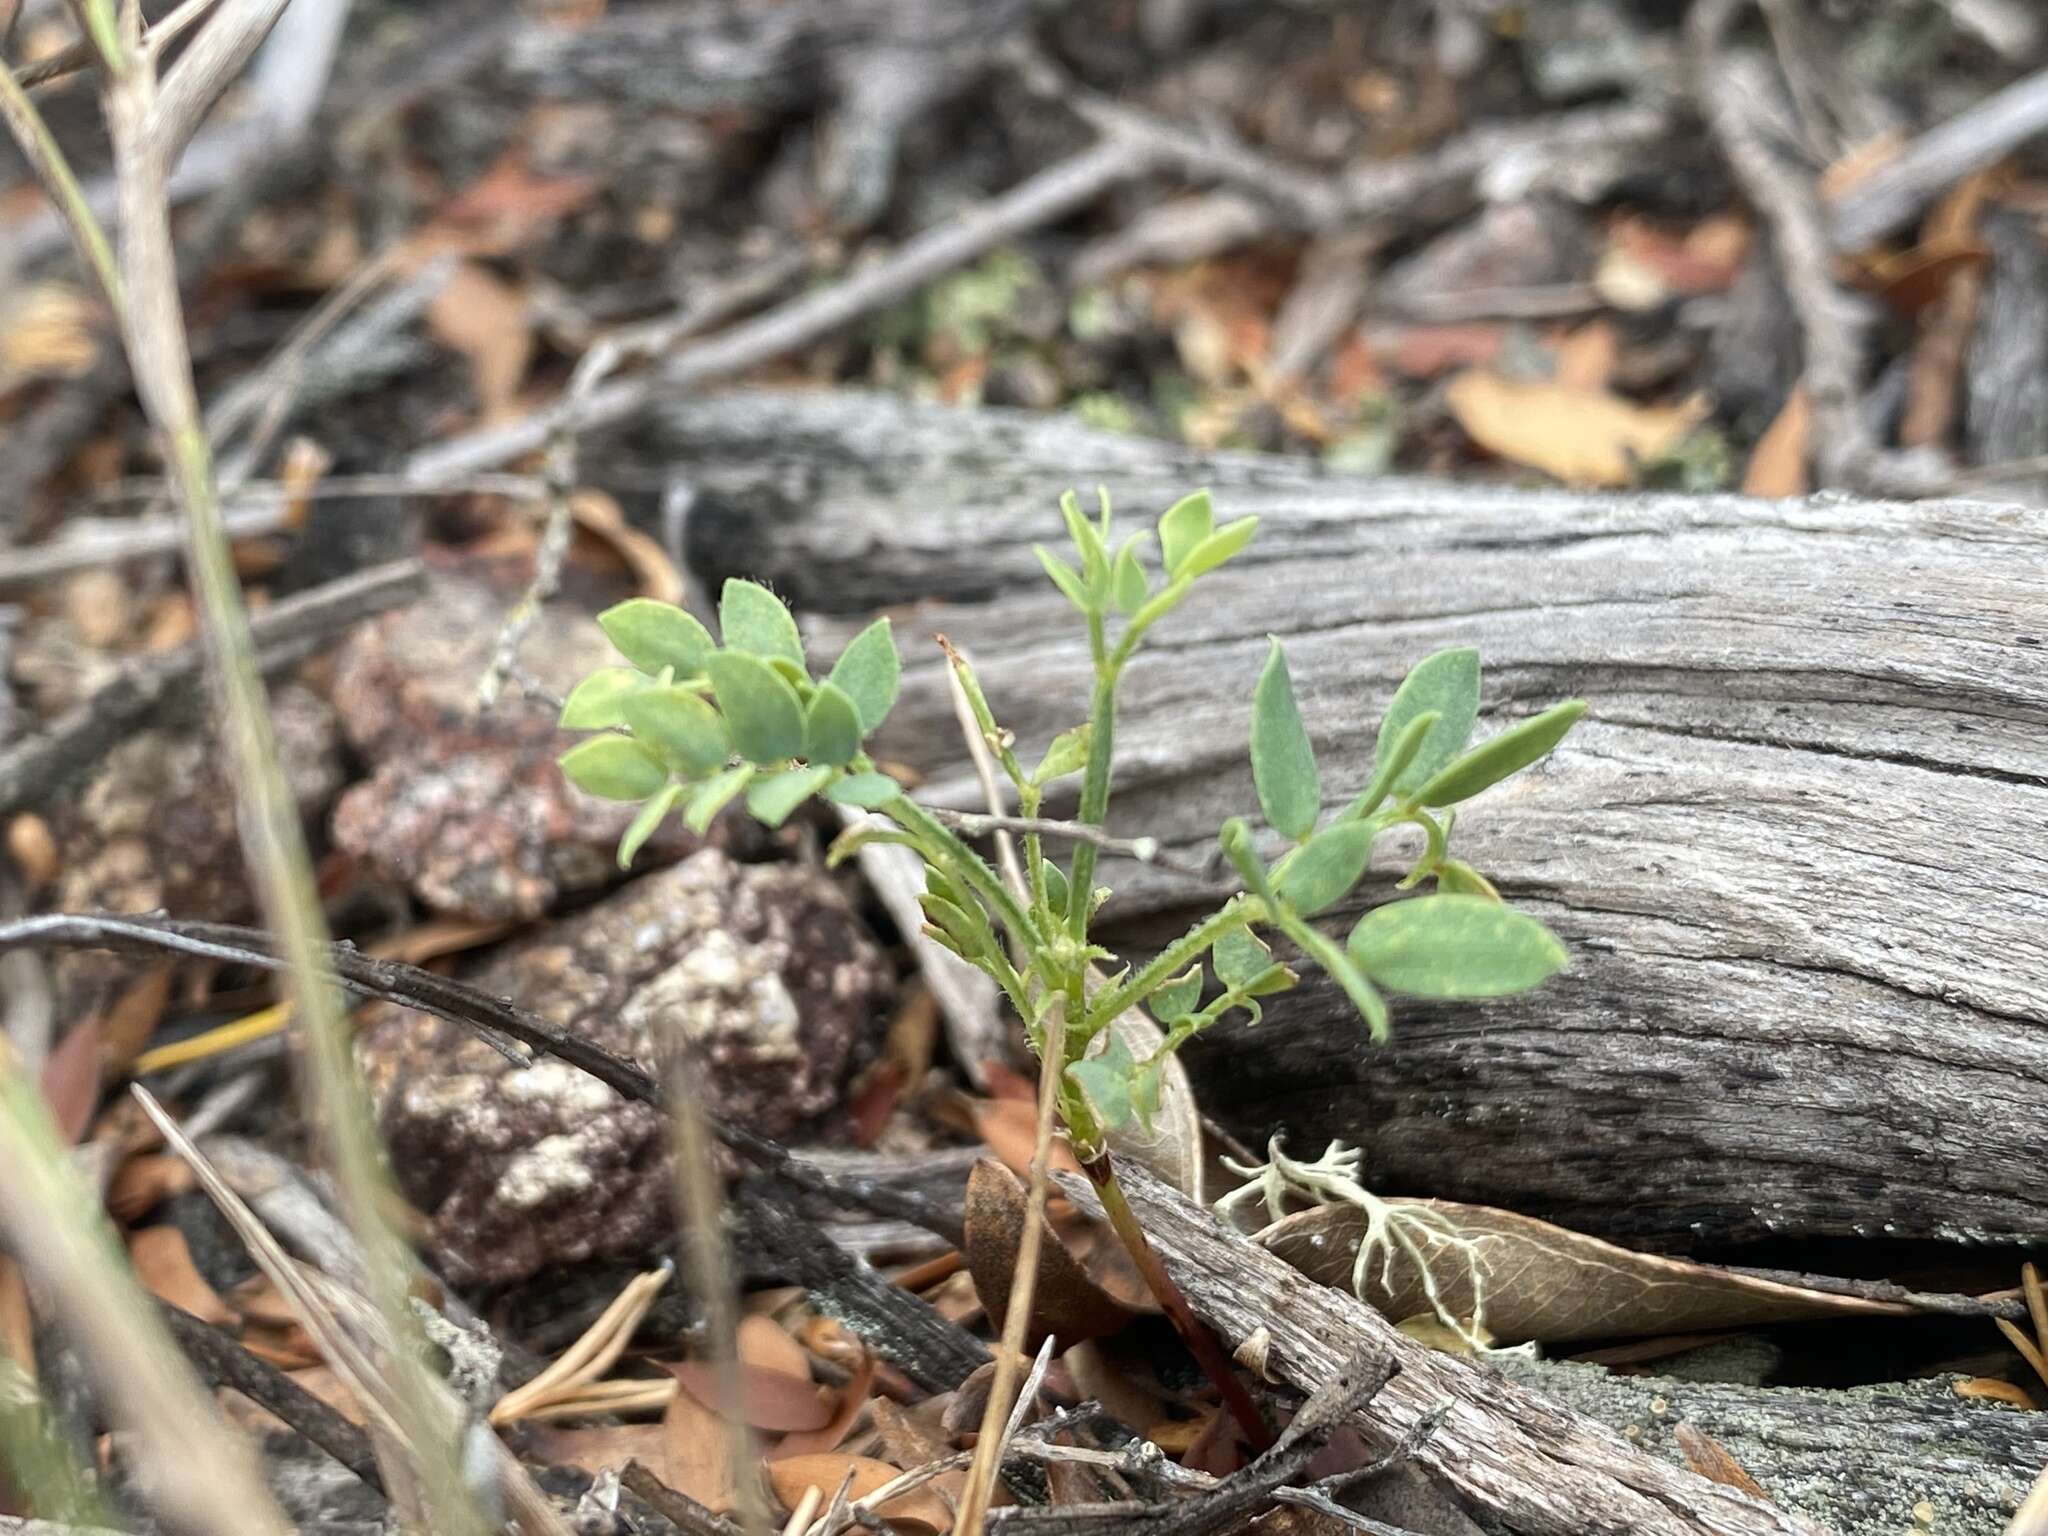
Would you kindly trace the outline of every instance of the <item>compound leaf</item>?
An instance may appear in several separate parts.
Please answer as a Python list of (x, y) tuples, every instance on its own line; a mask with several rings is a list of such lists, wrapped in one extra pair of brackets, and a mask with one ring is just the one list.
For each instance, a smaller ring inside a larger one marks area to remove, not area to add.
[(893, 706), (899, 689), (901, 662), (887, 617), (876, 619), (853, 638), (832, 668), (827, 680), (844, 692), (856, 707), (863, 736), (879, 727)]
[(598, 622), (616, 649), (643, 672), (652, 675), (669, 665), (679, 677), (702, 676), (705, 660), (716, 646), (705, 626), (678, 606), (647, 598), (633, 598), (612, 607), (598, 616)]
[(1343, 821), (1327, 828), (1310, 839), (1290, 860), (1275, 885), (1279, 895), (1305, 917), (1321, 912), (1343, 898), (1362, 876), (1372, 848), (1374, 828), (1362, 821)]
[(719, 608), (722, 635), (726, 647), (766, 659), (780, 657), (803, 667), (804, 655), (797, 624), (787, 607), (767, 587), (743, 578), (728, 578), (722, 589)]
[(647, 685), (647, 677), (632, 667), (605, 667), (594, 672), (577, 684), (564, 703), (558, 721), (559, 728), (575, 730), (598, 730), (625, 724), (621, 708), (628, 695)]
[(620, 801), (640, 801), (660, 790), (668, 779), (668, 768), (651, 749), (625, 735), (607, 734), (585, 741), (563, 754), (558, 761), (563, 773), (583, 791), (602, 798)]
[(809, 704), (806, 715), (804, 755), (814, 763), (843, 766), (860, 751), (861, 723), (855, 703), (845, 692), (828, 680), (818, 686)]
[(1438, 718), (1411, 750), (1407, 765), (1394, 774), (1387, 790), (1398, 794), (1414, 790), (1455, 757), (1470, 739), (1480, 700), (1480, 660), (1478, 650), (1464, 646), (1434, 653), (1412, 668), (1398, 689), (1382, 721), (1377, 740), (1376, 763), (1385, 770), (1417, 717), (1433, 711)]
[(725, 767), (732, 750), (724, 719), (691, 689), (672, 685), (645, 687), (624, 701), (623, 716), (637, 738), (653, 749), (686, 778), (703, 778)]
[(805, 725), (803, 707), (793, 686), (770, 665), (753, 654), (728, 650), (717, 652), (707, 658), (707, 667), (719, 705), (739, 753), (751, 762), (765, 764), (797, 757), (804, 751)]
[(1214, 521), (1213, 505), (1210, 494), (1206, 489), (1193, 493), (1177, 502), (1160, 517), (1158, 526), (1163, 560), (1169, 577), (1179, 578), (1184, 561), (1212, 534)]
[(796, 809), (818, 792), (832, 779), (835, 770), (823, 764), (786, 770), (755, 779), (747, 788), (747, 809), (756, 819), (771, 827), (780, 827)]
[(1584, 700), (1567, 700), (1496, 735), (1437, 772), (1416, 791), (1415, 798), (1423, 805), (1437, 807), (1458, 804), (1543, 757), (1557, 745), (1587, 708)]

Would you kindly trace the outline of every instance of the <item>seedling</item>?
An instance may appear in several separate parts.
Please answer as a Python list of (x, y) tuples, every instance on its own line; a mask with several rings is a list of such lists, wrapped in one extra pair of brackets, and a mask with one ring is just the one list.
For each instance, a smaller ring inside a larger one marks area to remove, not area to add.
[[(1095, 668), (1089, 719), (1056, 737), (1027, 771), (964, 657), (946, 650), (986, 745), (1013, 790), (1023, 834), (1023, 876), (1014, 889), (957, 831), (958, 818), (913, 800), (866, 750), (896, 700), (901, 662), (886, 618), (861, 631), (822, 678), (812, 677), (793, 616), (764, 586), (728, 580), (720, 602), (721, 643), (681, 608), (636, 598), (599, 617), (627, 664), (588, 677), (564, 704), (562, 726), (600, 732), (562, 757), (563, 771), (587, 792), (642, 805), (618, 850), (623, 865), (671, 813), (699, 831), (736, 798), (759, 820), (777, 827), (813, 796), (874, 813), (833, 844), (835, 862), (869, 839), (908, 844), (925, 862), (924, 934), (995, 979), (1053, 1072), (1060, 1121), (1125, 1243), (1249, 1430), (1254, 1421), (1213, 1341), (1192, 1322), (1132, 1216), (1109, 1161), (1106, 1132), (1157, 1113), (1163, 1065), (1185, 1042), (1235, 1012), (1256, 1023), (1264, 999), (1298, 985), (1298, 964), (1322, 971), (1341, 988), (1376, 1042), (1389, 1031), (1384, 990), (1437, 999), (1495, 998), (1532, 988), (1566, 964), (1566, 950), (1536, 919), (1507, 905), (1483, 874), (1448, 852), (1457, 806), (1549, 753), (1584, 710), (1568, 700), (1472, 746), (1481, 682), (1477, 652), (1461, 648), (1430, 655), (1406, 676), (1380, 724), (1372, 775), (1349, 799), (1332, 799), (1297, 702), (1283, 646), (1274, 640), (1253, 694), (1248, 747), (1264, 840), (1243, 816), (1224, 821), (1217, 842), (1243, 887), (1150, 961), (1128, 965), (1092, 937), (1093, 918), (1110, 894), (1096, 876), (1109, 800), (1119, 681), (1146, 634), (1253, 539), (1256, 517), (1216, 525), (1209, 494), (1198, 491), (1119, 542), (1107, 493), (1091, 518), (1070, 492), (1061, 503), (1073, 555), (1037, 547), (1040, 564), (1085, 621)], [(1394, 888), (1431, 891), (1373, 907), (1340, 943), (1310, 921), (1345, 902), (1364, 877), (1379, 839), (1402, 828), (1421, 833), (1421, 850)], [(1143, 1007), (1165, 1031), (1158, 1050), (1136, 1058), (1108, 1026)], [(1075, 775), (1081, 782), (1075, 823), (1047, 823), (1039, 815), (1048, 786)], [(1073, 841), (1065, 864), (1045, 851), (1054, 836)]]

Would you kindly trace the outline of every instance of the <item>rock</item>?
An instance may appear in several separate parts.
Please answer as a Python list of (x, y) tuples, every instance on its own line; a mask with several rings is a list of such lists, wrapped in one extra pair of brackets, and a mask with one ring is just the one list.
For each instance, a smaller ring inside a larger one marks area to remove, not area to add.
[[(106, 753), (79, 790), (50, 813), (58, 857), (51, 901), (53, 910), (140, 913), (162, 909), (184, 919), (245, 921), (254, 911), (236, 819), (233, 789), (220, 745), (212, 735), (194, 725), (162, 725), (136, 732)], [(334, 714), (315, 692), (296, 683), (271, 689), (272, 726), (287, 779), (301, 814), (316, 818), (339, 788), (342, 779)], [(138, 970), (135, 961), (95, 952), (66, 952), (56, 962), (61, 1014), (66, 1017), (109, 1000), (113, 988)]]
[[(694, 1077), (710, 1112), (778, 1140), (836, 1132), (844, 1089), (882, 1040), (893, 973), (836, 886), (817, 870), (788, 865), (742, 865), (709, 848), (642, 878), (586, 910), (501, 951), (469, 979), (659, 1073), (685, 1043), (706, 1068)], [(552, 1266), (590, 1259), (641, 1261), (661, 1253), (671, 1237), (671, 1193), (662, 1116), (563, 1063), (544, 1059), (522, 1070), (468, 1032), (431, 1016), (386, 1005), (374, 1010), (357, 1050), (403, 1190), (431, 1220), (434, 1244), (456, 1284), (511, 1284)]]
[[(510, 687), (490, 711), (475, 699), (506, 612), (521, 594), (521, 578), (496, 583), (471, 573), (435, 572), (427, 595), (412, 607), (368, 621), (343, 646), (332, 693), (348, 741), (370, 764), (370, 776), (343, 794), (331, 828), (337, 844), (383, 878), (402, 883), (436, 911), (482, 920), (535, 917), (567, 894), (600, 889), (618, 878), (614, 849), (637, 808), (585, 796), (563, 780), (554, 760), (578, 738), (554, 726), (554, 712)], [(543, 608), (519, 650), (520, 667), (543, 688), (563, 697), (590, 671), (620, 662), (585, 607), (560, 603)], [(671, 818), (639, 855), (646, 866), (671, 862), (707, 844)], [(714, 824), (709, 844), (739, 848), (756, 837), (752, 823), (734, 815)]]

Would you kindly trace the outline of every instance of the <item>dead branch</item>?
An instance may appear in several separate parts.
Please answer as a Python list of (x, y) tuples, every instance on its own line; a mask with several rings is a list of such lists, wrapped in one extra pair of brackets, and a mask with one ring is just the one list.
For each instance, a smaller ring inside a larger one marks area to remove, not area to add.
[(554, 432), (576, 432), (632, 414), (653, 399), (746, 370), (819, 339), (874, 310), (906, 298), (934, 278), (967, 263), (1007, 240), (1060, 218), (1091, 201), (1110, 185), (1138, 174), (1152, 163), (1150, 151), (1122, 138), (1106, 140), (1044, 170), (1008, 192), (915, 237), (887, 257), (823, 289), (802, 296), (672, 354), (661, 369), (595, 390), (578, 402), (566, 401), (524, 418), (420, 450), (405, 465), (406, 476), (422, 484), (500, 464), (541, 447)]
[(1770, 228), (1774, 251), (1804, 338), (1804, 383), (1815, 419), (1815, 471), (1822, 485), (1855, 487), (1876, 494), (1922, 495), (1933, 490), (1948, 473), (1881, 451), (1859, 408), (1865, 360), (1863, 315), (1835, 285), (1828, 225), (1812, 180), (1785, 163), (1763, 139), (1750, 101), (1754, 76), (1731, 59), (1724, 42), (1735, 13), (1746, 0), (1696, 0), (1686, 22), (1688, 60), (1693, 91), (1719, 147), (1746, 196)]
[(1890, 160), (1860, 180), (1831, 205), (1828, 222), (1831, 243), (1837, 251), (1856, 251), (1901, 229), (1944, 192), (1970, 174), (1995, 163), (2019, 144), (2048, 131), (2048, 71), (2042, 71), (2013, 83), (1951, 119), (1918, 136)]
[[(1442, 1410), (1442, 1422), (1416, 1452), (1416, 1463), (1472, 1507), (1529, 1536), (1820, 1536), (1818, 1526), (1687, 1471), (1649, 1458), (1608, 1430), (1467, 1360), (1426, 1348), (1347, 1293), (1316, 1285), (1139, 1169), (1123, 1173), (1132, 1205), (1199, 1315), (1234, 1347), (1265, 1330), (1267, 1370), (1305, 1390), (1326, 1382), (1361, 1348), (1378, 1348), (1400, 1369), (1352, 1426), (1370, 1446), (1383, 1451), (1398, 1445), (1420, 1419)], [(1099, 1210), (1086, 1180), (1061, 1174), (1062, 1192), (1084, 1210)]]

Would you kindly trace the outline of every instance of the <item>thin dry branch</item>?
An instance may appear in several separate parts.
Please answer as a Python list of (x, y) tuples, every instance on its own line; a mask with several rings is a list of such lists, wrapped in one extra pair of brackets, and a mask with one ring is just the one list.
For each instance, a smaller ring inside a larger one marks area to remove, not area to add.
[(1036, 174), (1008, 192), (912, 238), (893, 253), (830, 286), (799, 297), (672, 354), (660, 369), (596, 389), (579, 401), (566, 400), (527, 417), (420, 450), (406, 462), (405, 474), (422, 485), (502, 464), (539, 448), (557, 431), (578, 432), (628, 416), (657, 397), (742, 372), (826, 336), (866, 314), (912, 295), (930, 280), (963, 265), (1008, 240), (1056, 220), (1087, 204), (1111, 185), (1141, 173), (1153, 162), (1149, 150), (1121, 138), (1103, 141)]
[(1874, 494), (1919, 495), (1935, 491), (1949, 472), (1880, 449), (1859, 408), (1865, 362), (1864, 317), (1835, 285), (1828, 224), (1813, 179), (1787, 164), (1766, 142), (1750, 105), (1754, 77), (1730, 58), (1725, 43), (1734, 15), (1747, 0), (1695, 0), (1686, 22), (1687, 59), (1694, 94), (1740, 187), (1771, 230), (1772, 246), (1804, 339), (1803, 382), (1814, 417), (1815, 471), (1822, 485), (1854, 487)]

